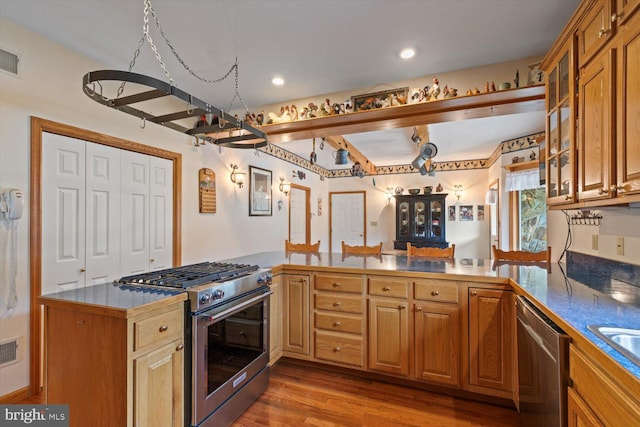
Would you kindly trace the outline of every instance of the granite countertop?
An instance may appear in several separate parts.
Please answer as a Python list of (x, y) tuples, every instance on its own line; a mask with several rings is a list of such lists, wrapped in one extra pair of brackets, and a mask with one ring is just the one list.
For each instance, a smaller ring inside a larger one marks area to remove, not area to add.
[[(274, 251), (253, 254), (219, 261), (253, 264), (265, 267), (287, 266), (309, 268), (328, 268), (364, 270), (368, 273), (383, 272), (412, 272), (464, 276), (468, 280), (505, 282), (512, 278), (534, 303), (553, 313), (602, 350), (634, 376), (640, 380), (640, 367), (588, 330), (587, 325), (593, 324), (640, 329), (640, 287), (582, 272), (580, 266), (575, 266), (568, 271), (564, 264), (552, 264), (551, 271), (534, 265), (503, 265), (494, 267), (491, 260), (458, 258), (453, 260), (439, 260), (414, 258), (410, 259), (403, 255), (359, 256), (342, 256), (342, 254), (322, 253), (309, 254)], [(174, 296), (176, 292), (142, 292), (129, 290), (109, 283), (79, 289), (69, 290), (40, 297), (49, 300), (59, 300), (113, 308), (125, 311)]]

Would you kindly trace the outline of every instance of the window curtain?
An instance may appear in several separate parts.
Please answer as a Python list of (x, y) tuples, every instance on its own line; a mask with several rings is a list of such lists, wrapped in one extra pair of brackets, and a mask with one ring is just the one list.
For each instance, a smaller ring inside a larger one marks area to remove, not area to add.
[(543, 187), (540, 183), (540, 175), (538, 169), (531, 169), (525, 171), (511, 172), (507, 173), (505, 183), (505, 191), (518, 191)]

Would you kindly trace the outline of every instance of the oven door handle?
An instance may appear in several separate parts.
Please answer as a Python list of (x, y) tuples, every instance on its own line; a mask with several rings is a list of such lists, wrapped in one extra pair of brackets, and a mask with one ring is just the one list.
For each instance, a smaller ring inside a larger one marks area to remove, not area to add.
[(269, 290), (245, 301), (243, 301), (238, 305), (235, 304), (223, 311), (213, 314), (208, 314), (205, 312), (197, 316), (198, 323), (202, 321), (208, 322), (202, 326), (207, 326), (215, 322), (236, 312), (242, 311), (247, 307), (252, 305), (260, 300), (264, 299), (274, 292), (270, 289)]

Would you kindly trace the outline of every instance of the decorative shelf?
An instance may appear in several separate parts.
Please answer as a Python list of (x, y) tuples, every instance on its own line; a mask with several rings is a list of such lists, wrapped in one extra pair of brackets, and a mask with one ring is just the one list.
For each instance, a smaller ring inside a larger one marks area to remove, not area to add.
[(536, 85), (527, 87), (466, 96), (461, 96), (439, 100), (349, 113), (261, 126), (262, 130), (268, 135), (269, 141), (274, 143), (321, 137), (358, 133), (444, 122), (545, 110), (545, 85)]

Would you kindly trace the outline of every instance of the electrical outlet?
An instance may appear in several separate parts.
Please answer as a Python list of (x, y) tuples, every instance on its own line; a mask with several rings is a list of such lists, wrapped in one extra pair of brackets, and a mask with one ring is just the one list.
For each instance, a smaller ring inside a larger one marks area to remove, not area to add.
[(592, 235), (592, 250), (598, 250), (598, 235), (596, 234), (597, 235)]
[(622, 256), (624, 256), (624, 237), (617, 237), (616, 248), (616, 254)]

